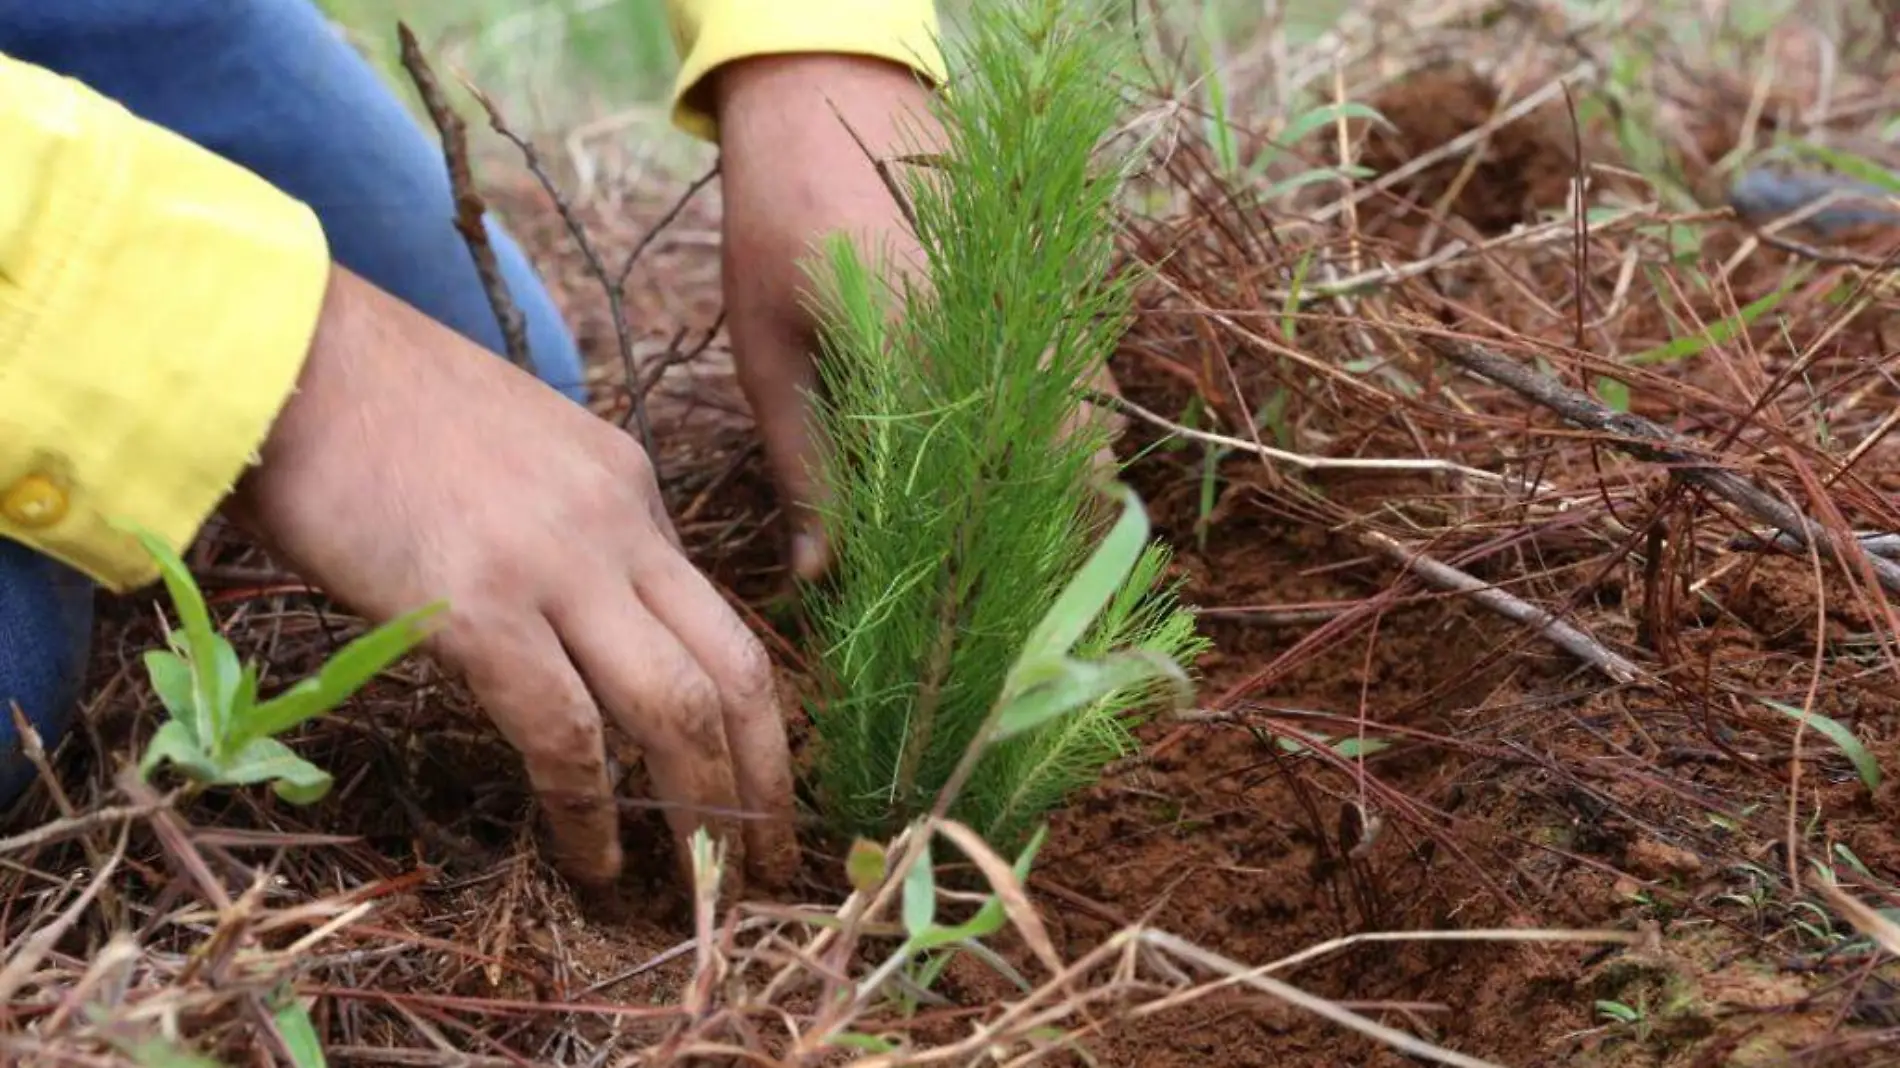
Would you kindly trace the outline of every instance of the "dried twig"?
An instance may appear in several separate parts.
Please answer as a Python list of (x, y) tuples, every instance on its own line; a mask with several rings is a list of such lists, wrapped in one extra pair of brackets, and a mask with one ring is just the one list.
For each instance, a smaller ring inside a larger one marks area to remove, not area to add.
[(1844, 265), (1879, 271), (1891, 270), (1894, 265), (1894, 256), (1873, 256), (1844, 249), (1828, 249), (1802, 242), (1763, 230), (1753, 235), (1765, 245), (1826, 265)]
[(723, 309), (691, 347), (684, 347), (683, 343), (689, 330), (685, 327), (679, 328), (670, 342), (667, 351), (658, 358), (637, 381), (628, 384), (634, 398), (629, 411), (629, 419), (635, 413), (645, 410), (645, 402), (670, 369), (695, 361), (709, 348), (725, 324), (726, 314)]
[(96, 898), (107, 892), (113, 875), (124, 857), (130, 825), (121, 825), (119, 839), (104, 865), (95, 871), (84, 889), (58, 918), (19, 943), (6, 955), (4, 966), (0, 966), (0, 1005), (8, 1002), (27, 981), (47, 955), (52, 952), (70, 930), (83, 916)]
[(148, 818), (157, 812), (168, 807), (183, 793), (180, 789), (130, 805), (94, 808), (81, 816), (48, 822), (16, 835), (0, 840), (0, 855), (43, 847), (62, 840), (86, 834), (95, 829), (119, 822)]
[[(1725, 544), (1732, 551), (1758, 551), (1773, 549), (1799, 554), (1804, 548), (1796, 539), (1781, 531), (1758, 531), (1732, 535)], [(1854, 536), (1863, 551), (1890, 559), (1900, 559), (1900, 533), (1857, 532)]]
[(643, 446), (658, 475), (660, 460), (646, 402), (651, 386), (640, 383), (633, 336), (625, 308), (624, 285), (643, 252), (648, 248), (656, 236), (681, 214), (686, 204), (719, 173), (717, 165), (690, 185), (629, 253), (617, 275), (610, 276), (604, 261), (571, 202), (551, 176), (533, 145), (509, 126), (491, 97), (465, 78), (461, 79), (465, 87), (484, 109), (492, 129), (516, 147), (527, 166), (553, 204), (583, 258), (589, 273), (601, 288), (606, 299), (624, 375), (631, 394), (631, 414)]
[[(491, 98), (465, 77), (459, 80), (485, 111), (492, 129), (509, 142), (521, 153), (525, 164), (549, 197), (581, 253), (589, 271), (601, 287), (606, 298), (626, 381), (636, 382), (637, 370), (632, 332), (626, 316), (623, 294), (610, 276), (574, 207), (547, 170), (534, 146), (510, 127)], [(659, 459), (644, 397), (636, 393), (633, 398), (633, 417), (644, 449), (657, 470)]]
[(1506, 486), (1514, 490), (1534, 494), (1544, 489), (1541, 483), (1526, 486), (1519, 480), (1452, 461), (1428, 458), (1326, 457), (1292, 452), (1227, 435), (1194, 429), (1175, 422), (1132, 401), (1101, 391), (1087, 390), (1084, 395), (1091, 403), (1119, 410), (1181, 437), (1253, 454), (1263, 459), (1290, 464), (1305, 470), (1350, 470), (1435, 472), (1454, 474), (1478, 481)]
[(498, 320), (509, 359), (520, 368), (532, 370), (525, 318), (507, 290), (486, 226), (486, 205), (476, 188), (472, 170), (465, 123), (448, 103), (408, 24), (398, 21), (401, 60), (441, 136), (446, 165), (456, 208), (455, 225), (471, 253), (483, 288)]
[(1633, 662), (1609, 649), (1581, 629), (1530, 603), (1463, 571), (1408, 548), (1389, 536), (1378, 531), (1367, 531), (1359, 535), (1361, 541), (1409, 569), (1431, 585), (1468, 594), (1477, 602), (1501, 615), (1537, 630), (1557, 645), (1619, 684), (1627, 684), (1639, 678), (1642, 672)]
[(1442, 358), (1550, 409), (1574, 425), (1611, 435), (1610, 445), (1638, 459), (1669, 465), (1672, 475), (1705, 488), (1780, 531), (1794, 546), (1812, 547), (1845, 566), (1853, 556), (1865, 561), (1883, 588), (1900, 593), (1900, 564), (1871, 554), (1857, 544), (1845, 552), (1819, 523), (1722, 465), (1688, 439), (1637, 415), (1618, 411), (1477, 344), (1447, 335), (1440, 326), (1415, 315), (1409, 316), (1427, 345)]
[(667, 211), (660, 216), (634, 246), (623, 261), (615, 282), (613, 291), (617, 294), (623, 290), (634, 268), (651, 245), (682, 213), (687, 206), (710, 182), (720, 174), (720, 165), (716, 161), (704, 174), (697, 178), (684, 189)]
[(893, 173), (888, 159), (878, 156), (845, 117), (834, 100), (827, 98), (827, 103), (843, 128), (856, 144), (864, 158), (872, 164), (876, 173), (913, 234), (920, 233), (914, 206)]

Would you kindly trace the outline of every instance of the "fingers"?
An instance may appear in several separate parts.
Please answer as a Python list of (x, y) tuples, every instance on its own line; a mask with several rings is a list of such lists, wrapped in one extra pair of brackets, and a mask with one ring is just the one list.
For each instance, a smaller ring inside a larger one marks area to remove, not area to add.
[(829, 567), (829, 549), (816, 508), (819, 488), (813, 469), (820, 459), (818, 442), (811, 423), (808, 396), (818, 388), (818, 378), (805, 340), (769, 321), (754, 329), (735, 328), (734, 343), (741, 357), (736, 361), (739, 383), (754, 416), (772, 476), (786, 514), (791, 536), (790, 563), (796, 575), (806, 581), (817, 581)]
[(475, 697), (490, 715), (503, 737), (521, 754), (530, 781), (548, 821), (556, 868), (581, 885), (596, 889), (612, 883), (620, 874), (622, 863), (618, 813), (607, 772), (599, 711), (551, 626), (540, 615), (525, 615), (502, 623), (462, 621), (462, 626), (444, 636), (443, 649), (448, 659), (460, 665)]
[(641, 748), (683, 866), (690, 860), (690, 838), (699, 827), (740, 849), (733, 818), (741, 803), (735, 784), (718, 690), (711, 679), (666, 625), (649, 612), (630, 584), (618, 585), (603, 571), (600, 590), (584, 600), (550, 613), (580, 671), (607, 709)]
[(714, 689), (724, 737), (731, 756), (739, 805), (747, 815), (741, 822), (751, 876), (770, 885), (784, 885), (798, 863), (792, 819), (793, 797), (788, 739), (770, 662), (762, 645), (707, 579), (681, 556), (651, 552), (637, 564), (633, 579), (643, 602), (685, 649)]

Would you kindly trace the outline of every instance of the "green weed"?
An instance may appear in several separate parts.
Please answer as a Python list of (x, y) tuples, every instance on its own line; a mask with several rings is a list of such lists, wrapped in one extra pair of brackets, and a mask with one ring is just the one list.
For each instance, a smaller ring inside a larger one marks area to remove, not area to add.
[(1852, 764), (1858, 776), (1871, 793), (1878, 790), (1882, 780), (1882, 773), (1877, 760), (1872, 754), (1847, 727), (1831, 717), (1818, 712), (1810, 711), (1767, 698), (1758, 698), (1764, 705), (1808, 726), (1839, 748)]
[(138, 765), (143, 776), (167, 761), (200, 786), (241, 786), (269, 781), (278, 797), (295, 804), (310, 804), (327, 794), (333, 777), (292, 751), (276, 737), (335, 708), (381, 671), (427, 639), (429, 622), (446, 606), (438, 603), (394, 619), (350, 642), (314, 674), (267, 700), (258, 700), (259, 670), (254, 662), (241, 663), (231, 643), (215, 629), (201, 593), (185, 564), (163, 541), (146, 531), (134, 532), (155, 559), (182, 626), (167, 633), (167, 648), (148, 650), (142, 659), (154, 689), (169, 715), (151, 739)]

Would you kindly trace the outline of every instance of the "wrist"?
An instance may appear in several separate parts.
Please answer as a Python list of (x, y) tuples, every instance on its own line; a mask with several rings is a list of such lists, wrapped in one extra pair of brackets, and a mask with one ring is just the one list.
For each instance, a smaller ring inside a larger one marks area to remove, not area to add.
[(874, 152), (890, 151), (899, 132), (900, 115), (910, 115), (913, 120), (927, 119), (931, 89), (923, 77), (912, 68), (881, 58), (843, 53), (787, 53), (746, 57), (722, 65), (709, 76), (709, 100), (720, 129), (722, 150), (748, 139), (743, 133), (767, 127), (795, 136), (805, 132), (819, 136), (844, 134), (838, 123), (839, 113)]

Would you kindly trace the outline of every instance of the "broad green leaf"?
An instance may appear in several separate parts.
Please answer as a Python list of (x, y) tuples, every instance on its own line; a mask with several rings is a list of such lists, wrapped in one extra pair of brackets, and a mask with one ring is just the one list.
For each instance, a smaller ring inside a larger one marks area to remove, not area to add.
[(1794, 3), (1750, 3), (1744, 2), (1728, 5), (1725, 12), (1733, 28), (1743, 40), (1755, 43), (1777, 27), (1786, 16), (1793, 14)]
[(1295, 118), (1277, 140), (1284, 144), (1292, 145), (1304, 139), (1307, 135), (1320, 128), (1334, 124), (1339, 119), (1362, 118), (1391, 129), (1392, 125), (1379, 111), (1365, 104), (1347, 101), (1320, 106)]
[(1209, 115), (1205, 123), (1217, 162), (1223, 173), (1234, 174), (1239, 170), (1237, 140), (1230, 120), (1228, 94), (1217, 62), (1208, 43), (1204, 41), (1200, 50), (1207, 69), (1205, 83), (1209, 105)]
[(1834, 852), (1856, 872), (1865, 878), (1871, 879), (1875, 878), (1872, 872), (1846, 844), (1837, 842), (1834, 846)]
[(930, 990), (957, 954), (953, 952), (928, 954), (925, 964), (915, 977), (916, 985), (925, 990)]
[(1301, 257), (1295, 266), (1282, 307), (1282, 318), (1281, 325), (1283, 337), (1290, 343), (1296, 342), (1297, 322), (1295, 317), (1301, 306), (1307, 275), (1315, 256), (1315, 250), (1308, 249)]
[(193, 1052), (179, 1043), (160, 1036), (131, 1039), (108, 1037), (108, 1041), (126, 1058), (141, 1068), (225, 1068), (221, 1061)]
[(264, 737), (273, 737), (338, 706), (379, 673), (427, 639), (432, 630), (426, 625), (447, 608), (441, 601), (393, 619), (347, 644), (314, 675), (304, 679), (276, 697), (245, 711), (243, 722), (233, 725), (232, 735), (240, 744)]
[(326, 796), (333, 784), (333, 776), (312, 764), (297, 757), (293, 767), (277, 778), (272, 784), (273, 790), (279, 798), (290, 804), (302, 805), (313, 804)]
[(989, 738), (996, 743), (1033, 730), (1062, 715), (1090, 705), (1113, 694), (1163, 678), (1173, 682), (1178, 696), (1191, 696), (1191, 685), (1185, 672), (1173, 660), (1141, 650), (1115, 653), (1096, 662), (1067, 658), (1040, 666), (1029, 673), (1029, 684), (1009, 698)]
[(1605, 376), (1599, 376), (1597, 380), (1597, 394), (1604, 404), (1619, 412), (1628, 412), (1630, 405), (1630, 394), (1629, 387), (1623, 381)]
[(1594, 1005), (1600, 1015), (1626, 1023), (1631, 1023), (1640, 1020), (1642, 1014), (1634, 1009), (1619, 1002), (1604, 1000), (1597, 1000)]
[(1819, 144), (1804, 141), (1791, 146), (1797, 152), (1810, 156), (1831, 167), (1846, 176), (1892, 194), (1900, 195), (1900, 176), (1882, 165), (1858, 155), (1829, 148)]
[(272, 738), (254, 738), (229, 758), (219, 770), (219, 781), (225, 785), (247, 785), (269, 781), (280, 798), (292, 804), (307, 804), (322, 799), (334, 782), (330, 775), (298, 756), (284, 744)]
[(908, 935), (914, 939), (933, 927), (936, 904), (932, 851), (927, 841), (921, 853), (906, 874), (902, 891), (902, 916)]
[(1122, 499), (1124, 510), (1118, 521), (1063, 590), (1026, 641), (1017, 666), (1069, 653), (1117, 592), (1141, 556), (1150, 528), (1148, 518), (1139, 498), (1125, 485), (1117, 482), (1108, 488), (1108, 495)]
[(198, 722), (193, 705), (193, 681), (191, 669), (186, 660), (168, 649), (153, 649), (145, 652), (142, 658), (155, 692), (172, 718), (194, 724)]
[(1371, 177), (1371, 173), (1363, 168), (1353, 167), (1339, 168), (1322, 166), (1299, 173), (1268, 186), (1260, 195), (1263, 200), (1272, 201), (1311, 184), (1328, 181), (1337, 181), (1342, 175), (1361, 179)]
[(194, 658), (193, 668), (202, 674), (200, 689), (210, 695), (211, 704), (207, 710), (211, 728), (203, 737), (220, 756), (241, 744), (231, 736), (237, 696), (241, 688), (244, 669), (233, 646), (221, 635), (214, 634), (208, 644), (212, 652), (211, 660), (199, 664)]
[(241, 723), (256, 703), (259, 681), (259, 669), (254, 661), (246, 661), (242, 668), (238, 687), (233, 700), (234, 719)]
[(202, 644), (216, 633), (211, 621), (207, 607), (188, 568), (178, 554), (154, 534), (141, 528), (134, 528), (135, 535), (149, 554), (154, 558), (165, 586), (179, 616), (193, 655), (211, 660), (209, 646)]
[(204, 783), (217, 780), (219, 770), (196, 738), (187, 720), (171, 719), (162, 724), (153, 735), (140, 759), (139, 770), (141, 777), (148, 776), (160, 763), (168, 761), (189, 777)]
[(155, 561), (181, 623), (185, 648), (193, 673), (195, 732), (204, 744), (215, 744), (219, 727), (213, 689), (207, 687), (210, 666), (217, 660), (216, 641), (218, 637), (205, 603), (193, 577), (179, 555), (164, 541), (143, 528), (133, 528), (132, 532)]
[(1791, 705), (1765, 698), (1758, 698), (1766, 705), (1798, 721), (1803, 721), (1840, 748), (1854, 766), (1861, 780), (1871, 790), (1878, 790), (1883, 775), (1876, 759), (1847, 727), (1836, 720), (1818, 712), (1809, 712)]
[(273, 1020), (283, 1038), (292, 1062), (297, 1068), (328, 1068), (321, 1042), (306, 1008), (295, 996), (294, 991), (286, 985), (275, 992), (270, 1003)]
[[(1355, 736), (1328, 743), (1329, 748), (1342, 757), (1353, 758), (1363, 755), (1367, 756), (1389, 749), (1393, 744), (1389, 741), (1375, 738), (1361, 739)], [(1308, 747), (1303, 743), (1293, 739), (1278, 736), (1275, 740), (1279, 748), (1292, 753), (1302, 753), (1308, 751)]]

